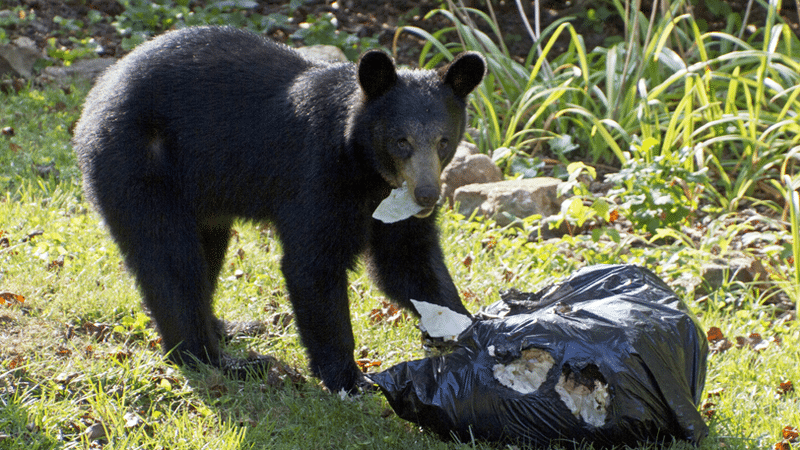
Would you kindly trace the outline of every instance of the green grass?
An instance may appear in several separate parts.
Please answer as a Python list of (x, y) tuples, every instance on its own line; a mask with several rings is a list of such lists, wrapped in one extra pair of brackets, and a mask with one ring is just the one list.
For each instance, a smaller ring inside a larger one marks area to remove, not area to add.
[[(726, 256), (744, 234), (764, 241), (763, 262), (788, 294), (798, 292), (798, 206), (786, 210), (787, 221), (766, 231), (756, 227), (771, 220), (764, 216), (738, 216), (735, 203), (763, 204), (750, 193), (751, 180), (768, 181), (791, 202), (799, 180), (792, 169), (796, 151), (796, 75), (779, 76), (785, 93), (761, 82), (774, 67), (768, 47), (719, 39), (741, 52), (739, 61), (716, 56), (710, 77), (699, 62), (686, 62), (694, 70), (662, 73), (652, 67), (641, 70), (649, 94), (637, 96), (638, 82), (620, 82), (618, 93), (603, 89), (623, 60), (609, 61), (620, 47), (581, 55), (581, 37), (571, 34), (572, 50), (553, 63), (552, 85), (536, 77), (546, 61), (532, 52), (529, 65), (513, 65), (492, 49), (487, 51), (493, 74), (475, 97), (473, 115), (486, 131), (485, 142), (514, 146), (517, 154), (540, 139), (568, 136), (583, 146), (582, 160), (615, 163), (620, 167), (617, 193), (596, 199), (577, 181), (572, 189), (596, 216), (588, 222), (598, 230), (609, 224), (599, 205), (615, 205), (643, 225), (626, 233), (587, 233), (546, 241), (528, 240), (537, 218), (524, 219), (505, 230), (486, 220), (469, 221), (449, 211), (441, 218), (442, 238), (448, 264), (469, 310), (474, 311), (499, 299), (498, 290), (511, 286), (532, 292), (586, 265), (602, 263), (636, 263), (652, 269), (685, 298), (706, 329), (717, 326), (731, 341), (757, 333), (767, 342), (756, 348), (734, 348), (710, 356), (704, 401), (711, 433), (699, 448), (771, 449), (786, 426), (800, 427), (797, 391), (781, 392), (781, 382), (800, 383), (800, 325), (762, 301), (771, 294), (759, 284), (730, 283), (696, 300), (683, 281), (699, 276), (702, 266), (715, 257)], [(278, 267), (282, 249), (267, 225), (238, 223), (216, 294), (217, 313), (228, 320), (262, 320), (272, 324), (266, 334), (232, 341), (228, 351), (243, 354), (248, 348), (277, 357), (308, 376), (299, 386), (271, 386), (260, 380), (233, 381), (212, 370), (185, 373), (162, 359), (155, 334), (139, 306), (139, 296), (99, 218), (83, 199), (68, 129), (78, 117), (87, 85), (65, 89), (50, 87), (0, 95), (0, 127), (12, 127), (14, 136), (0, 135), (0, 291), (24, 296), (24, 303), (0, 303), (0, 449), (143, 448), (393, 448), (424, 449), (493, 448), (486, 443), (448, 443), (386, 412), (389, 406), (379, 393), (346, 400), (326, 392), (307, 374), (306, 359), (293, 325), (282, 320), (292, 313)], [(385, 299), (360, 268), (351, 275), (351, 312), (359, 357), (380, 362), (382, 367), (425, 356), (414, 319), (372, 322), (369, 316)], [(648, 202), (635, 201), (653, 186), (680, 186), (679, 178), (706, 193), (683, 217), (647, 225), (645, 213), (665, 204), (691, 204), (693, 189), (665, 191)], [(639, 50), (653, 52), (669, 24), (659, 23)], [(571, 107), (557, 115), (543, 105), (570, 98)], [(690, 141), (702, 147), (702, 158), (678, 151)], [(42, 179), (36, 167), (52, 164), (59, 173)], [(674, 23), (681, 30), (693, 28), (688, 17)], [(103, 428), (102, 438), (90, 439), (86, 430)], [(571, 33), (571, 27), (557, 25), (547, 33)], [(715, 176), (689, 178), (707, 167)], [(633, 112), (636, 121), (622, 123)], [(677, 72), (684, 78), (667, 82)], [(700, 206), (714, 205), (699, 215)], [(687, 448), (680, 442), (668, 448)]]
[[(23, 305), (1, 305), (0, 425), (3, 448), (306, 448), (311, 441), (319, 448), (484, 448), (486, 444), (446, 443), (395, 416), (381, 417), (388, 406), (379, 394), (344, 400), (325, 392), (312, 377), (299, 387), (274, 388), (256, 380), (245, 382), (229, 380), (212, 370), (185, 374), (161, 359), (154, 330), (144, 325), (135, 287), (97, 216), (83, 201), (66, 130), (78, 114), (84, 87), (68, 95), (60, 90), (26, 90), (2, 99), (16, 136), (0, 140), (5, 190), (0, 206), (0, 229), (10, 245), (0, 251), (0, 290), (25, 296)], [(800, 424), (796, 393), (776, 394), (781, 382), (800, 379), (799, 358), (800, 328), (795, 321), (777, 324), (769, 309), (759, 305), (756, 287), (730, 285), (693, 307), (706, 327), (717, 326), (730, 338), (759, 333), (766, 339), (780, 339), (762, 350), (734, 349), (710, 357), (707, 390), (722, 393), (713, 397), (716, 411), (710, 421), (712, 435), (701, 448), (716, 448), (722, 440), (730, 448), (763, 448), (779, 440), (782, 427)], [(583, 235), (533, 244), (520, 228), (500, 229), (487, 221), (469, 222), (450, 212), (442, 218), (443, 240), (449, 266), (472, 312), (498, 299), (497, 290), (509, 285), (532, 290), (564, 277), (582, 265), (628, 261), (649, 266), (670, 282), (699, 270), (702, 251), (685, 246), (638, 247)], [(278, 269), (280, 248), (267, 227), (240, 223), (219, 286), (217, 309), (222, 318), (267, 320), (290, 311)], [(359, 269), (352, 277), (353, 322), (361, 352), (387, 366), (424, 355), (413, 320), (373, 324), (368, 320), (372, 309), (381, 307), (382, 296)], [(305, 357), (293, 327), (277, 324), (265, 335), (231, 343), (233, 353), (249, 347), (275, 356), (305, 373)], [(42, 180), (30, 170), (30, 163), (55, 161), (60, 173), (59, 179)], [(106, 427), (102, 438), (90, 442), (85, 431), (96, 423)]]

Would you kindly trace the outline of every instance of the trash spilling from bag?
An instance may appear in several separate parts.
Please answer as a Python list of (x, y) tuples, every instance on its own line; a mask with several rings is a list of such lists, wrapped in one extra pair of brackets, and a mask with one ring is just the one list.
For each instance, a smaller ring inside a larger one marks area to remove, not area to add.
[(380, 388), (399, 417), (421, 425), (445, 437), (454, 436), (462, 441), (481, 440), (539, 446), (593, 444), (594, 448), (685, 440), (697, 444), (709, 431), (697, 407), (704, 387), (708, 349), (705, 333), (687, 307), (665, 283), (647, 269), (631, 265), (604, 265), (582, 268), (568, 279), (531, 294), (513, 290), (501, 293), (502, 300), (483, 309), (458, 337), (452, 353), (401, 363), (370, 377)]

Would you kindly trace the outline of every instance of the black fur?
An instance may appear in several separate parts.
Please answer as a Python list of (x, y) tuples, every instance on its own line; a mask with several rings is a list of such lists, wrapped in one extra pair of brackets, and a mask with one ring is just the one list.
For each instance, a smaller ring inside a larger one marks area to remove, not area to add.
[[(137, 48), (108, 70), (89, 93), (73, 141), (83, 175), (86, 195), (99, 211), (120, 248), (162, 336), (164, 347), (178, 363), (189, 363), (195, 358), (221, 367), (229, 363), (220, 350), (218, 324), (212, 309), (212, 297), (229, 241), (233, 218), (272, 221), (284, 246), (282, 268), (303, 345), (307, 348), (312, 370), (332, 390), (354, 390), (362, 378), (353, 358), (354, 340), (349, 320), (347, 273), (366, 250), (375, 279), (390, 298), (411, 310), (410, 298), (432, 302), (466, 314), (444, 262), (433, 215), (387, 225), (370, 218), (374, 209), (402, 180), (398, 170), (411, 156), (396, 148), (395, 142), (409, 136), (419, 142), (439, 142), (441, 168), (449, 161), (465, 129), (465, 97), (482, 79), (485, 65), (480, 54), (466, 53), (441, 72), (396, 70), (390, 58), (382, 52), (367, 52), (358, 65), (309, 61), (287, 47), (233, 28), (199, 27), (167, 33)], [(434, 145), (415, 145), (413, 152), (438, 151)]]

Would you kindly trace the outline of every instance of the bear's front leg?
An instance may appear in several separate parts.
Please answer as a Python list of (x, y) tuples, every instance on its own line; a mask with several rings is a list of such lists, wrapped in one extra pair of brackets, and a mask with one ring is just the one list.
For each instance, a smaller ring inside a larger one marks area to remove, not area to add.
[(396, 223), (388, 224), (373, 219), (370, 238), (369, 259), (370, 275), (389, 298), (408, 309), (415, 311), (409, 299), (427, 302), (446, 307), (454, 311), (472, 317), (464, 307), (444, 261), (444, 256), (439, 242), (435, 214), (423, 219), (413, 217)]
[[(336, 245), (321, 246), (310, 246), (307, 241), (302, 247), (285, 246), (282, 268), (301, 340), (308, 353), (312, 373), (321, 379), (331, 392), (345, 391), (352, 394), (368, 384), (355, 362), (354, 357), (355, 344), (350, 319), (347, 292), (347, 269), (355, 255), (349, 255)], [(308, 253), (312, 249), (316, 250), (315, 254)]]

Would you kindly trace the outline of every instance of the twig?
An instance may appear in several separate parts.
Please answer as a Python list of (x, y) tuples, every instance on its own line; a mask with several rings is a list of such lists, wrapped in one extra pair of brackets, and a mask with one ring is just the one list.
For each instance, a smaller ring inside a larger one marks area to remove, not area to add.
[(553, 72), (540, 46), (540, 7), (539, 0), (534, 0), (534, 18), (536, 31), (531, 27), (520, 0), (515, 0), (518, 11), (522, 19), (526, 29), (533, 42), (536, 47), (538, 54), (543, 60), (542, 68), (543, 68), (545, 79), (550, 80), (553, 78)]

